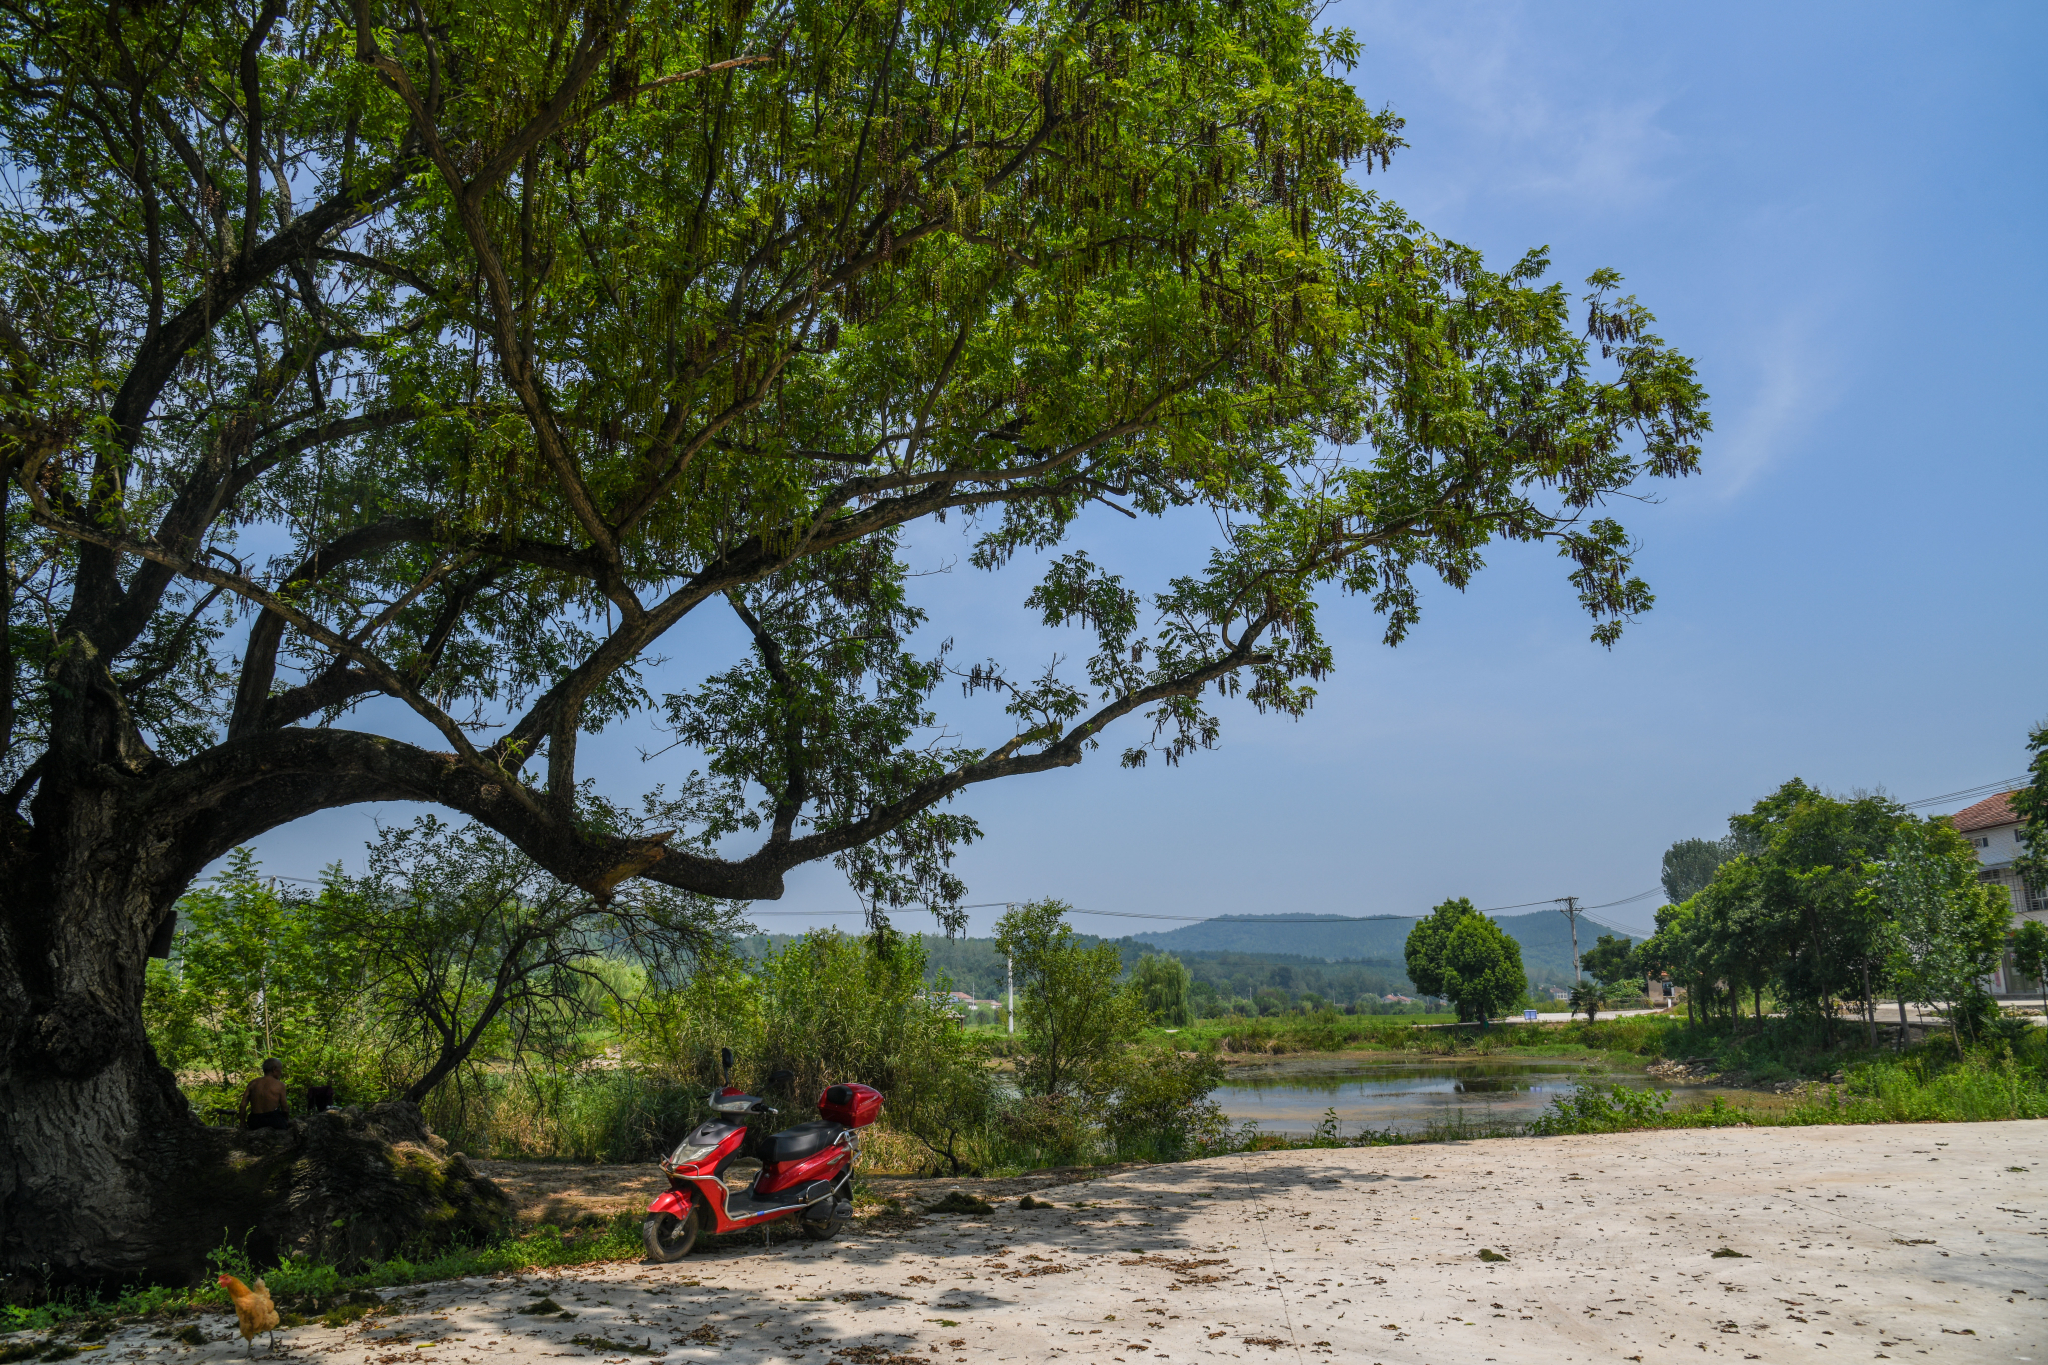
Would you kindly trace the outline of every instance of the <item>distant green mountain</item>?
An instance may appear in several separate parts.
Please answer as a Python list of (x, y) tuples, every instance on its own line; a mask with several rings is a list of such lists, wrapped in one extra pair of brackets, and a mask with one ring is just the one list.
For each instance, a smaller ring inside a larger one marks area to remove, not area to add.
[[(1382, 918), (1334, 920), (1327, 916), (1282, 914), (1266, 916), (1225, 916), (1169, 931), (1140, 933), (1133, 937), (1171, 953), (1234, 952), (1321, 958), (1327, 961), (1389, 960), (1403, 962), (1405, 941), (1417, 918)], [(1570, 927), (1565, 915), (1550, 910), (1496, 918), (1496, 923), (1521, 945), (1525, 970), (1534, 984), (1569, 984), (1572, 968)], [(1579, 929), (1581, 951), (1588, 949), (1603, 930), (1582, 920)]]
[[(1148, 952), (1168, 952), (1182, 959), (1197, 982), (1207, 982), (1226, 998), (1277, 990), (1292, 1000), (1310, 992), (1343, 1004), (1364, 995), (1413, 992), (1405, 976), (1404, 945), (1415, 918), (1330, 920), (1327, 916), (1277, 915), (1223, 917), (1169, 931), (1107, 940), (1077, 934), (1082, 941), (1115, 943), (1127, 969)], [(1005, 961), (992, 939), (922, 935), (928, 958), (927, 976), (984, 999), (1002, 997)], [(1496, 922), (1521, 944), (1525, 970), (1534, 986), (1567, 985), (1571, 982), (1571, 943), (1568, 922), (1556, 911), (1498, 917)], [(743, 955), (758, 959), (792, 941), (786, 934), (755, 934), (737, 944)], [(1602, 928), (1581, 922), (1580, 950), (1590, 948)]]

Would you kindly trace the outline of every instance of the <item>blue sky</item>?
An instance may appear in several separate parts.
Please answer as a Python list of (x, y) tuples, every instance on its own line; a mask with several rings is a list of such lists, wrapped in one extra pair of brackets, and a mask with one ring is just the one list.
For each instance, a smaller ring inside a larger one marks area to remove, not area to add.
[[(1569, 894), (1605, 903), (1655, 886), (1661, 852), (1673, 839), (1722, 833), (1725, 818), (1794, 774), (1835, 791), (1877, 787), (1909, 800), (2020, 774), (2026, 728), (2048, 718), (2043, 526), (2043, 225), (2048, 215), (2048, 85), (2038, 77), (2048, 9), (2037, 4), (1639, 6), (1348, 2), (1324, 11), (1366, 44), (1355, 83), (1408, 118), (1409, 149), (1370, 182), (1434, 230), (1503, 260), (1546, 243), (1567, 283), (1610, 265), (1659, 317), (1662, 336), (1695, 358), (1715, 403), (1701, 476), (1624, 512), (1659, 602), (1609, 653), (1587, 642), (1588, 625), (1548, 550), (1501, 547), (1467, 593), (1428, 591), (1421, 627), (1391, 652), (1363, 603), (1331, 600), (1325, 614), (1340, 666), (1299, 724), (1226, 709), (1223, 747), (1176, 768), (1118, 769), (1118, 737), (1078, 769), (981, 788), (962, 799), (989, 834), (958, 861), (976, 902), (1058, 896), (1082, 908), (1179, 915), (1274, 912), (1415, 913), (1452, 894), (1492, 907)], [(1026, 669), (1057, 647), (1021, 611), (1031, 565), (990, 578), (967, 569), (958, 523), (920, 533), (921, 596), (965, 659), (992, 653)], [(1129, 526), (1087, 523), (1081, 540), (1135, 585), (1152, 588), (1203, 550), (1203, 525)], [(332, 812), (259, 841), (267, 871), (306, 876), (336, 857), (355, 865), (374, 821), (405, 817), (397, 807)], [(782, 901), (757, 907), (764, 929), (852, 923), (853, 897), (829, 866), (795, 872)], [(641, 733), (587, 742), (585, 768), (619, 794), (676, 776), (684, 756), (640, 764)], [(727, 622), (693, 624), (668, 645), (678, 684), (723, 665), (740, 643)], [(993, 705), (948, 708), (970, 740), (996, 734)], [(1655, 898), (1601, 913), (1623, 925), (1646, 923)], [(1138, 927), (1080, 916), (1097, 933)]]

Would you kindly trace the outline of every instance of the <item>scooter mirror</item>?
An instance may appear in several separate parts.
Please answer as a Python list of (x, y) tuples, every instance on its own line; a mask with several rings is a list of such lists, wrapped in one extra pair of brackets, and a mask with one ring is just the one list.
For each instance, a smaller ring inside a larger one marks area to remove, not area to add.
[(729, 1074), (734, 1064), (735, 1057), (731, 1047), (723, 1047), (720, 1054), (723, 1070), (729, 1080)]
[(784, 1067), (773, 1072), (768, 1078), (768, 1083), (770, 1087), (788, 1086), (795, 1081), (795, 1073), (791, 1070)]

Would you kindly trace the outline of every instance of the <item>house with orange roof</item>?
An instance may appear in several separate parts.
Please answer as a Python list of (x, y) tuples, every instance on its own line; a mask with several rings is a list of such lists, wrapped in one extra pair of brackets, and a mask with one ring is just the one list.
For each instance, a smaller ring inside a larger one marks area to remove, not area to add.
[[(2018, 838), (2022, 822), (2011, 806), (2011, 791), (1989, 797), (1956, 813), (1951, 818), (1954, 828), (1972, 844), (1982, 865), (1980, 880), (2003, 890), (2012, 904), (2015, 925), (2028, 918), (2048, 922), (2048, 884), (2028, 885), (2014, 868), (2014, 861), (2023, 851)], [(2009, 955), (1993, 975), (1992, 994), (2002, 997), (2039, 997), (2039, 985), (2017, 971)]]

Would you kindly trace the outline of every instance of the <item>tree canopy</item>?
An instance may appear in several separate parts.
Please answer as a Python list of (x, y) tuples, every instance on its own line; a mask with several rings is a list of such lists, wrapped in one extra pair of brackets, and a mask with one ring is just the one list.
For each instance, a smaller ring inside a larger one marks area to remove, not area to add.
[(1662, 860), (1661, 882), (1668, 902), (1675, 904), (1686, 900), (1710, 883), (1716, 870), (1735, 853), (1732, 839), (1689, 839), (1676, 841), (1664, 853)]
[(1583, 957), (1583, 969), (1603, 986), (1612, 986), (1626, 978), (1636, 975), (1637, 962), (1632, 938), (1603, 933)]
[(1404, 943), (1404, 960), (1409, 980), (1420, 995), (1441, 997), (1447, 995), (1444, 956), (1451, 934), (1462, 920), (1480, 914), (1467, 897), (1457, 897), (1440, 903), (1411, 929)]
[(1168, 1027), (1185, 1027), (1193, 1021), (1189, 997), (1193, 979), (1190, 970), (1173, 954), (1148, 954), (1140, 959), (1130, 975), (1129, 987), (1135, 995), (1139, 1009), (1147, 1022)]
[(1461, 1020), (1487, 1019), (1519, 1001), (1528, 990), (1519, 944), (1496, 923), (1476, 909), (1467, 897), (1443, 901), (1411, 930), (1403, 947), (1408, 977), (1419, 993), (1447, 998), (1455, 1004)]
[(1461, 1021), (1476, 1018), (1483, 1022), (1517, 1004), (1527, 993), (1527, 982), (1521, 959), (1519, 944), (1493, 921), (1480, 913), (1462, 917), (1445, 940), (1442, 959), (1443, 993), (1455, 1003)]
[[(1705, 395), (1609, 269), (1575, 302), (1536, 250), (1503, 268), (1429, 232), (1353, 178), (1399, 150), (1403, 123), (1345, 81), (1359, 45), (1295, 0), (1178, 4), (522, 3), (99, 7), (61, 1), (0, 6), (0, 108), (11, 191), (0, 232), (0, 444), (10, 491), (0, 738), (13, 801), (41, 829), (92, 764), (179, 854), (161, 878), (173, 893), (205, 861), (285, 820), (351, 801), (412, 798), (458, 811), (503, 834), (557, 877), (599, 896), (634, 874), (718, 898), (775, 896), (791, 866), (835, 857), (874, 906), (957, 903), (946, 857), (976, 826), (943, 804), (969, 784), (1076, 763), (1120, 717), (1145, 717), (1122, 761), (1177, 760), (1217, 738), (1213, 697), (1299, 715), (1334, 658), (1316, 615), (1322, 590), (1367, 594), (1396, 643), (1418, 618), (1421, 572), (1463, 589), (1496, 538), (1554, 543), (1603, 643), (1652, 601), (1609, 499), (1696, 466)], [(901, 536), (916, 521), (952, 516), (973, 527), (975, 568), (1046, 554), (1032, 610), (1095, 636), (1079, 676), (922, 646)], [(577, 737), (634, 716), (661, 723), (705, 765), (633, 810), (589, 800)], [(1098, 568), (1091, 507), (1142, 519), (1198, 508), (1222, 528), (1211, 554), (1144, 591)], [(693, 689), (655, 696), (645, 672), (665, 636), (702, 609), (731, 613), (753, 648)], [(952, 681), (1000, 706), (999, 733), (969, 740), (937, 726), (933, 694)]]
[(1979, 879), (1980, 864), (1972, 847), (1944, 816), (1922, 821), (1908, 817), (1900, 822), (1882, 858), (1872, 870), (1872, 898), (1888, 912), (1882, 931), (1883, 950), (1901, 996), (1945, 1013), (1960, 1054), (1964, 1021), (1990, 1012), (1983, 984), (1998, 964), (2010, 928), (2012, 908), (2007, 897)]

